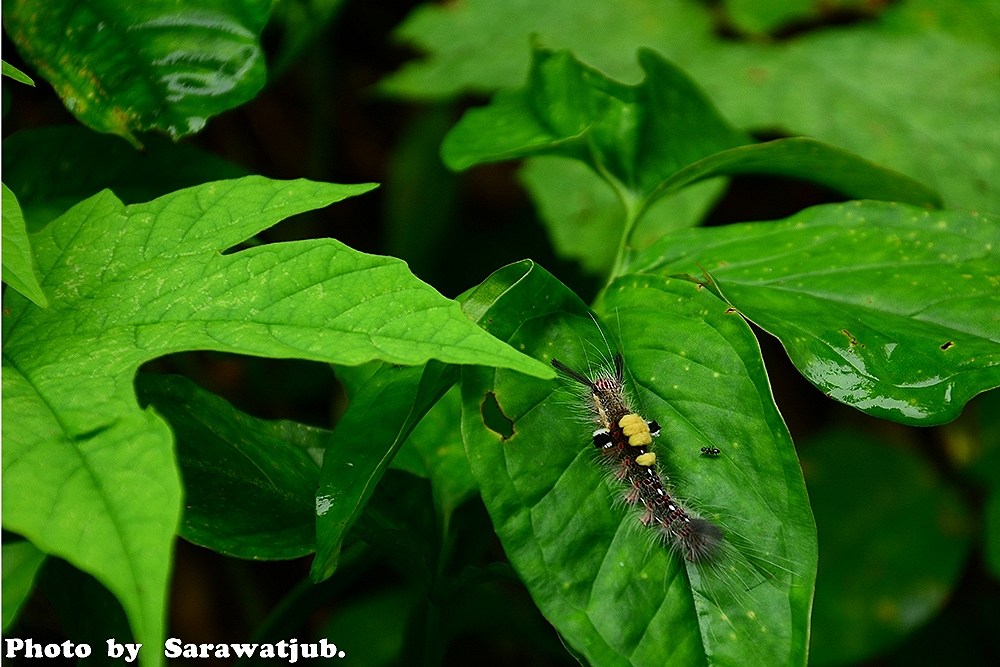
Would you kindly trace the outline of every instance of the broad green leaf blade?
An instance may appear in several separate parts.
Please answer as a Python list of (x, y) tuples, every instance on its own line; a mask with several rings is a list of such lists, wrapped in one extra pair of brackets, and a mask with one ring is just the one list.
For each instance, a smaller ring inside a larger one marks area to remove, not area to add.
[(543, 154), (560, 155), (584, 160), (598, 173), (641, 198), (649, 195), (659, 184), (685, 166), (704, 157), (751, 141), (748, 136), (730, 127), (687, 75), (651, 51), (641, 50), (638, 57), (647, 78), (637, 86), (626, 86), (577, 61), (570, 53), (536, 50), (528, 83), (522, 90), (499, 93), (491, 105), (470, 111), (449, 134), (442, 145), (442, 158), (453, 169), (462, 169), (478, 163)]
[(316, 534), (316, 555), (311, 570), (313, 581), (320, 581), (332, 575), (339, 562), (341, 548), (347, 532), (357, 521), (399, 448), (424, 415), (457, 379), (457, 369), (436, 362), (423, 366), (401, 367), (385, 365), (373, 374), (351, 398), (349, 407), (337, 425), (327, 445), (315, 500)]
[[(599, 63), (599, 69), (620, 79), (635, 80), (641, 77), (633, 55), (640, 45), (654, 45), (665, 53), (664, 45), (672, 45), (672, 58), (691, 50), (699, 54), (712, 26), (710, 15), (698, 6), (684, 1), (642, 0), (555, 0), (541, 4), (530, 0), (510, 0), (502, 5), (484, 0), (467, 0), (460, 5), (445, 8), (435, 5), (419, 5), (399, 27), (395, 36), (426, 56), (411, 61), (381, 84), (382, 89), (391, 94), (422, 99), (450, 97), (465, 91), (487, 94), (501, 88), (513, 88), (522, 84), (529, 69), (531, 57), (525, 47), (535, 38), (556, 48), (569, 48), (584, 62)], [(484, 43), (483, 35), (490, 35), (489, 44)]]
[(2, 74), (27, 85), (34, 86), (33, 80), (28, 76), (17, 68), (4, 61), (0, 61), (0, 66), (2, 66)]
[(271, 560), (297, 558), (313, 552), (315, 544), (314, 508), (320, 468), (308, 451), (324, 447), (330, 434), (324, 430), (286, 421), (271, 421), (254, 418), (235, 409), (230, 404), (182, 377), (140, 374), (136, 383), (141, 402), (149, 404), (168, 421), (174, 436), (185, 492), (185, 508), (179, 534), (190, 541), (223, 554), (246, 559)]
[[(862, 664), (924, 624), (940, 610), (957, 587), (972, 544), (972, 513), (960, 496), (919, 454), (919, 448), (907, 449), (876, 441), (856, 432), (828, 433), (801, 447), (803, 466), (820, 536), (820, 561), (814, 610), (810, 665)], [(850, 493), (845, 493), (845, 480), (850, 479)]]
[(2, 277), (3, 281), (28, 298), (38, 306), (43, 308), (47, 306), (47, 299), (39, 284), (38, 276), (24, 219), (17, 198), (6, 185), (2, 183), (2, 248)]
[[(48, 371), (61, 376), (62, 385), (44, 386), (27, 373), (32, 360), (3, 354), (3, 527), (26, 536), (45, 553), (62, 557), (91, 573), (118, 597), (140, 642), (156, 644), (162, 643), (165, 597), (173, 541), (182, 493), (172, 457), (170, 430), (156, 414), (138, 410), (130, 393), (131, 374), (118, 372), (120, 364), (96, 350), (97, 365), (81, 361), (83, 353), (68, 346), (62, 351), (64, 364)], [(159, 653), (148, 654), (149, 664), (159, 664)], [(5, 333), (6, 345), (18, 332)], [(45, 313), (59, 307), (55, 299)], [(113, 385), (117, 378), (124, 392)], [(20, 310), (29, 307), (22, 300)]]
[(630, 270), (665, 274), (709, 272), (728, 300), (748, 318), (779, 339), (800, 372), (829, 396), (879, 417), (919, 426), (954, 420), (970, 397), (1000, 384), (1000, 218), (948, 211), (931, 212), (903, 205), (871, 202), (814, 207), (783, 221), (690, 230), (666, 237), (636, 260)]
[[(655, 277), (636, 277), (617, 280), (604, 296), (598, 308), (619, 330), (633, 391), (647, 418), (658, 419), (664, 433), (656, 447), (662, 471), (672, 476), (676, 492), (726, 531), (726, 547), (715, 565), (690, 565), (661, 545), (618, 500), (626, 490), (601, 468), (589, 439), (593, 427), (576, 416), (585, 406), (571, 404), (574, 387), (514, 376), (502, 370), (463, 369), (463, 432), (471, 465), (505, 551), (541, 610), (568, 644), (592, 664), (805, 664), (816, 555), (815, 531), (798, 464), (787, 431), (773, 404), (755, 340), (746, 324), (728, 312), (725, 303), (692, 284)], [(497, 300), (491, 315), (515, 324), (510, 343), (542, 358), (556, 357), (583, 370), (607, 357), (610, 337), (597, 328), (583, 304), (544, 271), (534, 267)], [(717, 460), (700, 457), (702, 446), (718, 446), (724, 453)]]
[(411, 275), (401, 261), (358, 253), (331, 239), (260, 246), (229, 254), (221, 253), (288, 216), (368, 191), (371, 187), (247, 178), (196, 187), (127, 208), (107, 190), (78, 205), (31, 237), (43, 285), (50, 297), (50, 308), (40, 310), (15, 293), (6, 293), (3, 326), (4, 527), (27, 537), (44, 552), (60, 555), (101, 581), (122, 601), (139, 641), (157, 646), (163, 638), (163, 609), (172, 541), (179, 520), (180, 485), (172, 454), (170, 429), (154, 412), (138, 410), (131, 380), (141, 363), (170, 352), (201, 349), (352, 364), (379, 359), (401, 364), (421, 364), (438, 357), (449, 363), (510, 364), (543, 377), (553, 372), (486, 334), (463, 314), (460, 307)]
[(6, 635), (9, 626), (16, 617), (21, 606), (32, 590), (36, 573), (47, 555), (25, 540), (3, 544), (2, 549), (2, 629)]
[(28, 0), (14, 0), (4, 6), (4, 24), (22, 53), (53, 86), (69, 110), (83, 123), (98, 131), (116, 133), (138, 146), (134, 133), (155, 129), (177, 138), (199, 131), (210, 117), (250, 100), (263, 86), (267, 71), (259, 38), (272, 4), (266, 0), (212, 0), (208, 2), (161, 0), (124, 4), (108, 0), (88, 0), (78, 3), (35, 3)]
[[(379, 482), (400, 449), (431, 409), (436, 406), (458, 377), (456, 369), (432, 363), (423, 368), (398, 368), (384, 365), (371, 373), (350, 374), (348, 384), (357, 386), (348, 409), (338, 424), (326, 450), (316, 502), (317, 524), (317, 554), (310, 575), (317, 581), (330, 577), (337, 567), (342, 544), (348, 530), (357, 521)], [(531, 262), (521, 262), (494, 273), (485, 281), (460, 297), (464, 313), (500, 340), (509, 336), (513, 322), (491, 316), (491, 306), (525, 275)], [(433, 490), (435, 499), (444, 512), (452, 502), (456, 506), (467, 494), (471, 486), (467, 481), (455, 480), (446, 486), (437, 483)], [(447, 460), (434, 461), (431, 478), (452, 472), (465, 476), (468, 470), (450, 454)]]

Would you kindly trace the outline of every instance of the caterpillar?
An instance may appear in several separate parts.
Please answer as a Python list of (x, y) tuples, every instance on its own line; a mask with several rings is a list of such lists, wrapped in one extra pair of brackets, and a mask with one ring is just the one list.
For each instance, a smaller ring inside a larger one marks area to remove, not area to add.
[(603, 370), (591, 379), (554, 358), (550, 361), (557, 371), (589, 389), (591, 403), (587, 406), (600, 427), (592, 433), (593, 443), (602, 458), (615, 469), (616, 478), (628, 485), (625, 502), (642, 508), (640, 523), (658, 528), (671, 546), (691, 562), (711, 561), (718, 553), (723, 541), (723, 531), (712, 522), (696, 516), (673, 497), (658, 470), (655, 452), (651, 451), (652, 440), (659, 435), (660, 428), (655, 420), (647, 421), (632, 408), (624, 390), (624, 363), (621, 353), (614, 356), (614, 371)]

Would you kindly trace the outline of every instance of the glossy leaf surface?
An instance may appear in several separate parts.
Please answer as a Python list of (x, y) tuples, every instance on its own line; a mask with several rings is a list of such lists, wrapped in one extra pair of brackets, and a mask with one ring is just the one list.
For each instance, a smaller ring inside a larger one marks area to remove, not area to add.
[(874, 202), (860, 202), (811, 208), (783, 221), (745, 224), (685, 231), (665, 237), (635, 260), (632, 271), (709, 276), (716, 281), (724, 296), (749, 319), (779, 338), (799, 371), (831, 397), (879, 417), (916, 425), (943, 423), (956, 417), (971, 397), (1000, 383), (1000, 218), (957, 212), (931, 212), (903, 205)]
[(174, 139), (199, 131), (210, 117), (247, 101), (259, 91), (266, 80), (266, 65), (258, 37), (267, 19), (271, 3), (265, 0), (212, 0), (208, 2), (157, 0), (125, 4), (108, 0), (89, 0), (71, 3), (40, 3), (19, 0), (4, 4), (4, 24), (22, 52), (55, 89), (68, 109), (83, 123), (98, 131), (115, 133), (138, 145), (135, 133), (150, 130), (168, 132)]
[[(506, 552), (540, 609), (572, 648), (593, 664), (805, 664), (816, 557), (815, 531), (798, 463), (786, 429), (773, 404), (755, 340), (748, 327), (716, 297), (690, 283), (653, 276), (621, 278), (607, 290), (596, 309), (611, 326), (600, 331), (582, 303), (540, 268), (513, 266), (497, 272), (511, 275), (511, 287), (494, 301), (491, 319), (516, 324), (505, 339), (541, 359), (557, 358), (586, 372), (614, 352), (608, 349), (620, 335), (632, 391), (645, 416), (658, 420), (664, 430), (655, 446), (661, 471), (671, 476), (676, 494), (724, 528), (727, 546), (715, 564), (691, 565), (662, 545), (619, 500), (626, 490), (597, 461), (576, 386), (517, 377), (503, 371), (463, 370), (463, 429), (469, 461)], [(715, 460), (700, 457), (701, 446), (718, 446), (724, 454)]]

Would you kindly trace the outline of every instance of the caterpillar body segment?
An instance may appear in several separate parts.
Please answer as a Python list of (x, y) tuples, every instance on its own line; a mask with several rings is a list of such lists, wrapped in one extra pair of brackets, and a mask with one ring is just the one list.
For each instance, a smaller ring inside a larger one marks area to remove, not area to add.
[(589, 390), (588, 407), (598, 427), (593, 433), (593, 444), (615, 473), (615, 477), (628, 486), (624, 496), (625, 502), (642, 507), (641, 524), (658, 528), (671, 547), (680, 551), (687, 560), (694, 562), (710, 560), (717, 554), (722, 543), (723, 533), (716, 525), (691, 513), (674, 497), (658, 470), (655, 453), (651, 451), (653, 438), (659, 435), (661, 426), (654, 420), (648, 421), (632, 408), (624, 390), (624, 364), (621, 354), (615, 354), (613, 369), (601, 371), (592, 379), (553, 358), (551, 363), (560, 372)]

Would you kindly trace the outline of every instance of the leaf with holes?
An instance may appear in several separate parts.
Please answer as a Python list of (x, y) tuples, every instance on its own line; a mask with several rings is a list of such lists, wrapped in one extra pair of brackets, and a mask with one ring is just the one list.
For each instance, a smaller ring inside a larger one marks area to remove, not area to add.
[[(538, 266), (502, 268), (511, 286), (493, 305), (489, 317), (512, 326), (505, 340), (539, 358), (557, 358), (580, 369), (622, 348), (631, 388), (644, 415), (660, 422), (664, 433), (654, 445), (661, 472), (671, 475), (676, 494), (724, 529), (726, 545), (717, 561), (694, 565), (668, 550), (620, 501), (626, 488), (602, 468), (590, 440), (593, 426), (579, 418), (587, 407), (574, 402), (574, 388), (556, 382), (518, 377), (504, 371), (463, 370), (463, 429), (469, 461), (505, 551), (541, 610), (568, 644), (593, 665), (805, 664), (816, 561), (816, 535), (802, 477), (788, 432), (774, 405), (754, 335), (740, 318), (727, 312), (727, 303), (689, 282), (655, 276), (619, 278), (602, 296), (596, 309), (612, 327), (599, 329), (584, 304)], [(702, 446), (718, 447), (722, 452), (716, 460), (700, 457)]]

